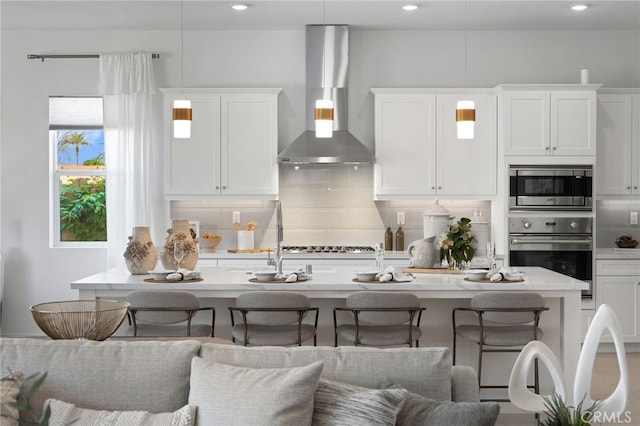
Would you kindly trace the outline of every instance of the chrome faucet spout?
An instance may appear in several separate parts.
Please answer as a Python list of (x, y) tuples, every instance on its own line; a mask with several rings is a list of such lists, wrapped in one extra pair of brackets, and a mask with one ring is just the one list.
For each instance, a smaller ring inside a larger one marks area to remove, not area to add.
[(276, 206), (276, 243), (274, 257), (275, 255), (275, 266), (278, 273), (282, 274), (283, 246), (283, 226), (281, 204), (280, 200), (278, 200)]

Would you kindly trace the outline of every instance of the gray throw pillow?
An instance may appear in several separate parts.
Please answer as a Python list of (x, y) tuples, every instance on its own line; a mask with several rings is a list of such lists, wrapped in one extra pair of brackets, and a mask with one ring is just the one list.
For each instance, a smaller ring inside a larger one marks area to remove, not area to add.
[(408, 392), (403, 405), (397, 417), (397, 426), (438, 426), (443, 425), (450, 426), (459, 425), (492, 426), (496, 423), (500, 410), (500, 405), (495, 402), (464, 402), (442, 401), (433, 400), (411, 392)]
[(192, 359), (191, 384), (189, 395), (189, 403), (198, 407), (196, 426), (215, 425), (250, 425), (254, 426), (265, 425), (310, 425), (313, 412), (314, 395), (324, 363), (317, 361), (307, 366), (290, 368), (248, 368), (205, 361), (197, 356)]
[(371, 389), (333, 381), (321, 379), (315, 394), (312, 424), (314, 426), (390, 425), (396, 425), (396, 417), (402, 406), (407, 390), (398, 388), (392, 389)]

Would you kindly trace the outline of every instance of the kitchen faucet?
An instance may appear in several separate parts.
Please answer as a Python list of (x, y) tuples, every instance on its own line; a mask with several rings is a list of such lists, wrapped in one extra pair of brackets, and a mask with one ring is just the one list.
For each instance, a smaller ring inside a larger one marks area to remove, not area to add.
[(283, 240), (283, 227), (281, 205), (281, 203), (278, 199), (276, 206), (276, 243), (274, 252), (274, 256), (272, 259), (269, 254), (267, 264), (275, 266), (276, 270), (279, 274), (282, 274), (282, 270), (283, 250), (282, 246)]

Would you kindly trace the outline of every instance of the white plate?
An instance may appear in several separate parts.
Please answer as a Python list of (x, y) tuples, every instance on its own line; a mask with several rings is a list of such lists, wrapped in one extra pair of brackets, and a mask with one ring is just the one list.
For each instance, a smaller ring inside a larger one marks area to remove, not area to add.
[(151, 274), (155, 281), (156, 280), (166, 280), (168, 275), (175, 272), (176, 271), (150, 271), (147, 273)]

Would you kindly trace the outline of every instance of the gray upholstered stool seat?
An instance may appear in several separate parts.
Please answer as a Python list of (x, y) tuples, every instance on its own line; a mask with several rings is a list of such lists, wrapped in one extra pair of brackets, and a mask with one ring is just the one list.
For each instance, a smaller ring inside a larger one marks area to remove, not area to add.
[[(532, 340), (532, 333), (531, 326), (485, 326), (482, 332), (480, 326), (474, 325), (461, 325), (456, 328), (456, 334), (460, 337), (473, 341), (479, 344), (483, 333), (484, 344), (490, 346), (523, 346)], [(543, 337), (543, 333), (542, 329), (538, 327), (537, 336), (538, 340)]]
[[(413, 340), (418, 347), (422, 332), (420, 328), (421, 312), (427, 308), (420, 307), (420, 301), (414, 294), (401, 292), (385, 292), (361, 291), (347, 296), (345, 308), (339, 307), (334, 308), (334, 326), (335, 346), (337, 346), (340, 338), (355, 345), (384, 347), (385, 346), (413, 346)], [(352, 316), (342, 320), (339, 325), (338, 316), (339, 311), (348, 311)]]
[[(131, 325), (127, 331), (127, 335), (140, 336), (195, 336), (199, 337), (214, 336), (215, 320), (215, 311), (213, 307), (200, 307), (198, 298), (191, 293), (183, 291), (165, 290), (141, 290), (130, 293), (125, 300), (130, 303), (128, 315)], [(192, 324), (192, 318), (200, 311), (211, 311), (212, 319), (210, 324)]]
[[(453, 361), (455, 365), (457, 348), (457, 336), (479, 344), (477, 374), (480, 388), (506, 388), (506, 385), (482, 386), (482, 363), (483, 353), (492, 352), (518, 352), (530, 341), (540, 339), (543, 334), (542, 329), (538, 326), (541, 313), (546, 310), (544, 298), (537, 293), (527, 292), (513, 292), (487, 291), (473, 296), (470, 302), (470, 307), (456, 308), (452, 311), (453, 334)], [(475, 319), (473, 323), (458, 324), (458, 315), (465, 311), (475, 314)], [(534, 364), (534, 391), (539, 394), (538, 360)], [(498, 401), (509, 401), (502, 399), (492, 399)]]
[[(310, 302), (307, 296), (301, 293), (285, 291), (254, 291), (239, 295), (236, 300), (236, 307), (229, 307), (232, 327), (231, 332), (233, 341), (242, 345), (267, 346), (284, 346), (297, 345), (301, 346), (303, 342), (313, 338), (315, 346), (318, 315), (318, 308), (310, 306)], [(313, 324), (305, 321), (311, 311), (315, 311), (315, 318)]]

